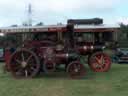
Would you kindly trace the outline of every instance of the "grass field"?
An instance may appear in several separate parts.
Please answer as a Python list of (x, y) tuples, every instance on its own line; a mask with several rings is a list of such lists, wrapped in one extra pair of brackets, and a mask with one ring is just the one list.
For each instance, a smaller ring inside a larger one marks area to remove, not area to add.
[(1, 68), (0, 73), (0, 96), (128, 96), (128, 65), (126, 64), (118, 65), (120, 64), (113, 64), (111, 69), (109, 72), (101, 73), (96, 73), (92, 72), (87, 66), (87, 74), (84, 80), (73, 80), (67, 77), (66, 75), (62, 74), (53, 74), (53, 76), (43, 76), (39, 78), (31, 79), (25, 79), (19, 80), (12, 78), (10, 74), (9, 73), (5, 74), (3, 72)]

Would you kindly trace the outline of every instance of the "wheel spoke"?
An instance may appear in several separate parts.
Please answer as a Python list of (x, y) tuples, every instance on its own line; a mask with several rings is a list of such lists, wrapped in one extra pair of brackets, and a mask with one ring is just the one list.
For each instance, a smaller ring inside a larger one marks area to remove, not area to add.
[(96, 56), (94, 57), (97, 63), (100, 64), (99, 58)]
[(25, 61), (25, 58), (23, 52), (21, 53), (22, 61)]
[(15, 61), (19, 64), (21, 64), (21, 61), (17, 59)]
[(28, 72), (29, 71), (25, 70), (25, 77), (28, 77)]
[(32, 57), (32, 55), (30, 55), (26, 61), (28, 64), (29, 61)]
[(100, 60), (101, 63), (99, 63), (103, 65), (104, 63), (104, 56), (102, 54)]
[(93, 63), (94, 67), (97, 68), (99, 67), (99, 64), (95, 63)]
[(96, 69), (101, 69), (102, 71), (103, 67), (103, 63), (104, 65), (103, 60), (104, 60), (102, 55), (99, 60), (98, 58), (98, 62), (96, 63), (94, 63)]

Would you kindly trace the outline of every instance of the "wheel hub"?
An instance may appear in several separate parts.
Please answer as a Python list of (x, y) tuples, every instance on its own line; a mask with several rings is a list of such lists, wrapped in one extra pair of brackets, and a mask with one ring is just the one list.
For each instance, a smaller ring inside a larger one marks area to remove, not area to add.
[(22, 68), (25, 68), (27, 66), (27, 62), (23, 61), (21, 63)]
[(79, 70), (77, 68), (73, 71), (78, 72), (79, 72)]

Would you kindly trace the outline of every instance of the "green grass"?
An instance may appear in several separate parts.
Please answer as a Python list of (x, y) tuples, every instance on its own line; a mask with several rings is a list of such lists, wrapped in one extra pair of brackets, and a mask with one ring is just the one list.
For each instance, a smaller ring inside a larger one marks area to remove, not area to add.
[(9, 73), (5, 74), (3, 72), (1, 68), (0, 73), (0, 96), (128, 96), (128, 66), (126, 63), (125, 65), (113, 64), (111, 70), (108, 72), (100, 73), (96, 73), (92, 72), (87, 66), (87, 74), (85, 78), (86, 79), (78, 80), (73, 80), (67, 77), (66, 75), (62, 74), (54, 74), (50, 76), (43, 76), (39, 78), (31, 79), (25, 79), (19, 80), (12, 78), (12, 77)]

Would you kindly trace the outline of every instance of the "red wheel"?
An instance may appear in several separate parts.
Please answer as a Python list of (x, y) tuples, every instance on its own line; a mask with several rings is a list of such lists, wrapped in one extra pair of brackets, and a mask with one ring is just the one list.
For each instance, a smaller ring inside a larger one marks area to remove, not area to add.
[(91, 69), (95, 72), (105, 72), (109, 70), (111, 66), (111, 61), (110, 57), (106, 54), (102, 52), (97, 52), (93, 54), (89, 59), (89, 65)]
[(23, 48), (21, 49), (20, 49), (13, 53), (10, 59), (9, 68), (10, 66), (10, 71), (14, 77), (19, 78), (30, 78), (35, 77), (38, 72), (39, 72), (40, 66), (38, 58), (34, 53), (29, 50), (28, 50), (24, 48)]
[(67, 71), (71, 78), (77, 79), (82, 78), (85, 76), (86, 72), (86, 70), (83, 64), (79, 64), (81, 63), (78, 61), (73, 61), (75, 62), (71, 62), (67, 67)]

